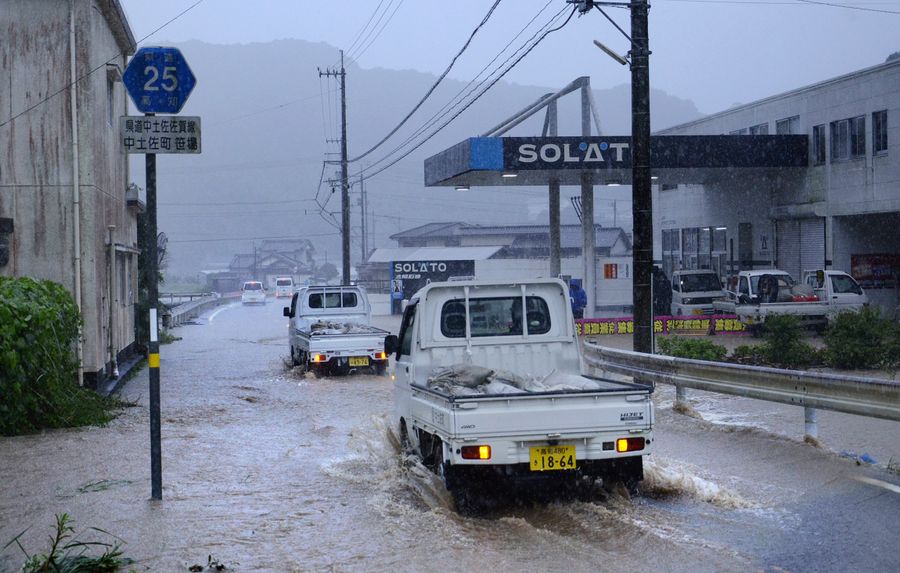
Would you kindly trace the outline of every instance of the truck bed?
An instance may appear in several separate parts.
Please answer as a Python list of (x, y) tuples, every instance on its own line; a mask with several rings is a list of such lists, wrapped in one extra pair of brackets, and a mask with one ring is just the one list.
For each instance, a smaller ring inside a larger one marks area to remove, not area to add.
[(572, 391), (529, 392), (514, 394), (453, 395), (416, 383), (411, 385), (413, 418), (430, 430), (456, 439), (493, 437), (497, 438), (514, 436), (523, 440), (546, 440), (548, 435), (557, 435), (564, 439), (576, 439), (592, 437), (601, 431), (631, 428), (649, 428), (652, 424), (651, 387), (638, 384), (591, 377), (583, 377), (598, 383), (599, 389)]

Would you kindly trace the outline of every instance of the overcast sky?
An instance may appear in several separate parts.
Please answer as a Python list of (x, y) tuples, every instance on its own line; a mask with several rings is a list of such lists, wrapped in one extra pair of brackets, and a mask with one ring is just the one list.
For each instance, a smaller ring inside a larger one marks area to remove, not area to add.
[[(883, 62), (888, 54), (900, 50), (900, 0), (846, 0), (843, 4), (878, 12), (785, 0), (654, 0), (650, 13), (651, 86), (694, 101), (702, 113), (714, 112)], [(495, 0), (315, 0), (205, 0), (144, 43), (150, 45), (197, 39), (212, 43), (247, 43), (292, 38), (325, 43), (347, 50), (364, 68), (412, 69), (440, 74), (487, 12)], [(594, 87), (608, 87), (629, 82), (630, 73), (591, 44), (596, 38), (622, 54), (627, 51), (627, 41), (596, 9), (547, 37), (504, 78), (520, 84), (560, 87), (576, 77), (590, 74)], [(544, 23), (565, 6), (565, 0), (503, 0), (449, 76), (467, 81), (482, 68), (538, 13), (534, 26)], [(197, 0), (122, 0), (136, 37), (141, 39)], [(626, 32), (631, 28), (627, 10), (611, 8), (606, 10)], [(352, 46), (370, 19), (374, 32)]]

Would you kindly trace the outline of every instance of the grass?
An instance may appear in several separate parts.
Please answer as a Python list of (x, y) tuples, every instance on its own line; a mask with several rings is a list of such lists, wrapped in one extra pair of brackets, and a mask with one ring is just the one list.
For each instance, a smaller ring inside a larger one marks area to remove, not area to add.
[[(132, 564), (133, 560), (123, 556), (120, 539), (105, 531), (95, 528), (90, 529), (115, 539), (113, 543), (98, 541), (81, 541), (75, 533), (74, 523), (67, 513), (56, 514), (55, 532), (50, 536), (50, 547), (47, 553), (29, 554), (20, 541), (27, 529), (5, 545), (3, 549), (15, 544), (25, 556), (26, 560), (22, 567), (22, 573), (114, 573), (122, 567)], [(89, 555), (90, 550), (102, 549), (101, 555)]]

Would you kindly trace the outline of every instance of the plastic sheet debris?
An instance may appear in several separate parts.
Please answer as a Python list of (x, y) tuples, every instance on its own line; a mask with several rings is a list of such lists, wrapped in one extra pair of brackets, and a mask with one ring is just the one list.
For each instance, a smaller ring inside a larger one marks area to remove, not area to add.
[(358, 334), (374, 332), (373, 328), (367, 325), (354, 323), (349, 323), (326, 321), (319, 321), (311, 324), (310, 328), (312, 334), (323, 334), (327, 335), (342, 334)]
[(856, 461), (857, 465), (861, 465), (863, 463), (873, 465), (877, 464), (877, 460), (871, 456), (867, 453), (857, 454), (851, 451), (842, 451), (840, 454), (841, 457), (848, 458)]
[(475, 365), (465, 364), (455, 364), (450, 366), (435, 368), (426, 381), (428, 388), (453, 396), (488, 395), (498, 395), (555, 392), (575, 392), (597, 390), (601, 388), (601, 384), (578, 374), (553, 371), (545, 376), (522, 376), (508, 371), (491, 369)]

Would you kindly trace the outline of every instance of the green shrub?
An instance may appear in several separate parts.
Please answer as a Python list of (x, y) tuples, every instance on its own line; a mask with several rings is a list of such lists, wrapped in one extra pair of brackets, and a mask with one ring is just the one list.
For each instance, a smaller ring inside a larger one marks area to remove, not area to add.
[(0, 435), (14, 435), (33, 432), (43, 428), (54, 428), (107, 423), (111, 418), (110, 409), (118, 402), (76, 385), (77, 359), (73, 349), (78, 336), (81, 320), (76, 305), (67, 291), (59, 284), (49, 281), (38, 281), (26, 277), (14, 278), (0, 277), (0, 402)]
[(764, 345), (741, 345), (734, 348), (730, 357), (732, 362), (754, 365), (767, 364), (768, 360), (766, 356)]
[(825, 334), (826, 349), (826, 359), (829, 365), (839, 368), (851, 369), (884, 367), (888, 369), (895, 369), (900, 361), (900, 327), (888, 319), (882, 317), (878, 307), (871, 306), (863, 308), (857, 312), (843, 312), (837, 316)]
[(790, 315), (775, 315), (767, 317), (763, 327), (763, 335), (764, 343), (761, 349), (763, 355), (770, 364), (776, 366), (784, 368), (806, 368), (819, 361), (819, 353), (814, 347), (803, 341), (804, 331), (798, 318)]
[(661, 353), (671, 356), (685, 358), (710, 361), (722, 361), (727, 354), (727, 350), (724, 346), (718, 345), (704, 339), (671, 336), (657, 338), (657, 342)]

